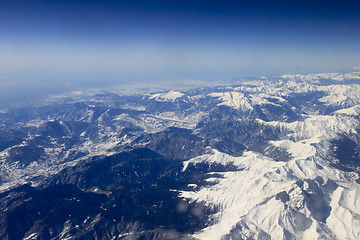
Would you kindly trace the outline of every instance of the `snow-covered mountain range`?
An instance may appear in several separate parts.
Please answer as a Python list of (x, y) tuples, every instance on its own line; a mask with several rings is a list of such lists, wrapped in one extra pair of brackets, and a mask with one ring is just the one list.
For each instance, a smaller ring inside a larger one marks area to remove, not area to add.
[(200, 87), (188, 90), (168, 90), (129, 95), (122, 95), (112, 90), (91, 94), (68, 95), (43, 105), (0, 110), (0, 227), (0, 238), (9, 239), (165, 239), (360, 239), (360, 72), (299, 75), (287, 75), (249, 80), (224, 86)]

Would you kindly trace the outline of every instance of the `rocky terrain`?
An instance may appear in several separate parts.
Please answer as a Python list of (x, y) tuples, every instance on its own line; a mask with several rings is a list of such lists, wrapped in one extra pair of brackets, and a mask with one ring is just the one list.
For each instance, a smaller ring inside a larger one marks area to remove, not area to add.
[(242, 81), (233, 85), (197, 88), (185, 91), (171, 90), (129, 95), (122, 95), (110, 90), (91, 94), (59, 97), (45, 104), (0, 110), (0, 239), (218, 239), (360, 239), (360, 137), (359, 130), (360, 98), (360, 72), (296, 75)]

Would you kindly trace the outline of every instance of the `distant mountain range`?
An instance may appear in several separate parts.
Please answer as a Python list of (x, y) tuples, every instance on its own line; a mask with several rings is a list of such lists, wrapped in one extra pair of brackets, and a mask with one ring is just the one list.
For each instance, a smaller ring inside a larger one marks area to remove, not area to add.
[(7, 239), (219, 239), (360, 239), (360, 72), (342, 74), (335, 73), (265, 77), (224, 86), (202, 87), (186, 90), (168, 90), (128, 95), (121, 95), (111, 91), (65, 97), (40, 105), (0, 110), (0, 239)]

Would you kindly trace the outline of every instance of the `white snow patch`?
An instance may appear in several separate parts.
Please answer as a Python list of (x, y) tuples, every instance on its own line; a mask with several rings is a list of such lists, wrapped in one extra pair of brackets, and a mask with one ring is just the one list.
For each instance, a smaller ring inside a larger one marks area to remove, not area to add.
[(352, 106), (359, 105), (360, 103), (360, 86), (358, 85), (332, 85), (328, 86), (319, 86), (318, 89), (327, 93), (327, 96), (322, 97), (320, 100), (321, 101), (328, 104), (332, 105), (345, 106)]
[(31, 234), (27, 237), (22, 240), (34, 240), (38, 239), (38, 233), (33, 233)]
[(306, 81), (310, 83), (317, 83), (322, 79), (327, 79), (335, 81), (342, 82), (345, 80), (347, 80), (360, 79), (359, 73), (355, 72), (351, 73), (344, 73), (346, 74), (338, 73), (321, 73), (317, 74), (299, 75), (301, 74), (295, 75), (282, 75), (281, 77), (284, 79), (288, 79), (300, 81)]
[(334, 192), (331, 197), (331, 201), (330, 205), (333, 210), (331, 214), (327, 220), (327, 223), (334, 232), (339, 239), (360, 239), (360, 188), (354, 188), (349, 184), (345, 184), (345, 186), (339, 186)]
[[(287, 239), (284, 233), (284, 229), (300, 239), (317, 239), (326, 234), (316, 226), (320, 223), (315, 219), (305, 203), (305, 196), (302, 191), (313, 191), (305, 180), (302, 189), (298, 186), (297, 181), (303, 179), (314, 179), (321, 177), (324, 181), (323, 185), (327, 184), (330, 179), (339, 185), (342, 193), (347, 192), (341, 200), (335, 197), (331, 203), (331, 213), (325, 225), (338, 239), (358, 239), (360, 232), (359, 218), (357, 217), (360, 213), (360, 185), (351, 181), (344, 186), (344, 180), (348, 181), (349, 175), (324, 164), (318, 167), (323, 163), (321, 159), (309, 160), (294, 159), (287, 162), (278, 162), (254, 152), (245, 152), (242, 157), (233, 157), (223, 153), (217, 152), (212, 155), (207, 155), (189, 160), (187, 164), (195, 164), (201, 161), (225, 163), (231, 162), (243, 170), (238, 171), (218, 173), (222, 176), (216, 179), (212, 176), (211, 181), (218, 181), (216, 185), (202, 188), (198, 191), (181, 191), (181, 197), (214, 205), (220, 208), (220, 212), (213, 215), (216, 222), (212, 225), (193, 235), (197, 239), (216, 240), (229, 233), (232, 229), (241, 226), (240, 236), (245, 239), (262, 239), (259, 234), (265, 232), (275, 239)], [(281, 192), (285, 192), (289, 199), (284, 203), (276, 196)]]
[(291, 123), (273, 121), (271, 122), (266, 122), (259, 119), (257, 121), (263, 124), (272, 126), (277, 127), (281, 129), (287, 129), (293, 132), (288, 135), (288, 139), (296, 142), (307, 139), (314, 139), (318, 141), (317, 139), (324, 140), (328, 140), (337, 137), (340, 133), (348, 134), (352, 134), (356, 133), (356, 127), (358, 126), (358, 122), (354, 119), (348, 116), (342, 115), (336, 115), (332, 116), (326, 115), (319, 115), (317, 116), (310, 116), (303, 121), (295, 121)]
[(157, 101), (173, 101), (184, 96), (184, 93), (172, 90), (172, 91), (165, 93), (159, 93), (153, 94), (148, 97), (151, 99), (155, 99)]
[(316, 139), (305, 140), (305, 141), (294, 142), (290, 140), (286, 140), (272, 141), (270, 143), (275, 146), (286, 150), (296, 159), (304, 159), (304, 160), (315, 156), (316, 152), (316, 150), (314, 146), (313, 147), (311, 143), (318, 142), (318, 139), (314, 138)]
[(359, 116), (360, 114), (360, 105), (357, 105), (349, 108), (341, 109), (333, 113), (336, 114), (341, 114), (351, 116)]
[(240, 109), (245, 111), (249, 110), (253, 110), (253, 108), (250, 103), (248, 98), (242, 93), (241, 92), (237, 92), (231, 91), (233, 92), (217, 92), (208, 94), (208, 96), (215, 97), (213, 98), (218, 98), (223, 101), (217, 105), (222, 106), (228, 106), (236, 109)]

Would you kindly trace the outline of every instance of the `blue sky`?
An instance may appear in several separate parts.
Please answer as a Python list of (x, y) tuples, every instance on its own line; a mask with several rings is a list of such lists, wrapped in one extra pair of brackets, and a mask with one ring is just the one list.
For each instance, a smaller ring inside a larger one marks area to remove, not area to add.
[(354, 1), (267, 1), (263, 0), (237, 1), (170, 0), (166, 1), (120, 0), (62, 0), (0, 0), (0, 88), (10, 94), (13, 90), (15, 95), (28, 87), (38, 86), (38, 92), (54, 89), (78, 88), (82, 86), (99, 87), (125, 82), (140, 81), (173, 81), (185, 79), (216, 80), (230, 79), (248, 76), (349, 70), (360, 65), (360, 2)]

